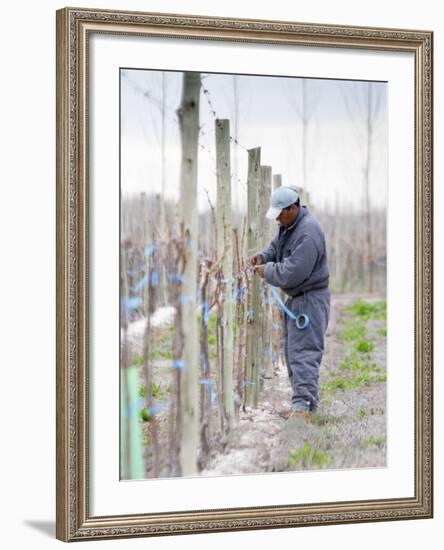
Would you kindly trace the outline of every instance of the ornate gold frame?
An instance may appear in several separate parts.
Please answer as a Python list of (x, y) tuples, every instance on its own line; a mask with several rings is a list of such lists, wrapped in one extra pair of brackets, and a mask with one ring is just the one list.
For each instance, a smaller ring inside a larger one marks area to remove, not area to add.
[[(325, 25), (272, 21), (126, 12), (65, 8), (57, 12), (57, 357), (56, 436), (57, 440), (56, 519), (56, 537), (62, 541), (287, 527), (310, 525), (423, 518), (433, 517), (432, 415), (433, 254), (432, 153), (432, 32), (405, 30)], [(271, 43), (300, 44), (413, 52), (415, 59), (415, 318), (415, 496), (411, 498), (255, 508), (208, 510), (123, 516), (91, 517), (88, 510), (88, 410), (87, 403), (88, 361), (87, 314), (88, 292), (87, 263), (88, 237), (87, 162), (86, 48), (88, 33), (102, 32)]]

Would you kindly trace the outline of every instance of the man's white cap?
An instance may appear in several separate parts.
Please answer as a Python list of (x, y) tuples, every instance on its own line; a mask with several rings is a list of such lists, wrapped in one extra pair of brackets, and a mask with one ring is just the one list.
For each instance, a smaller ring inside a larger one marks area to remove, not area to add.
[(285, 208), (293, 204), (298, 200), (299, 196), (295, 189), (285, 186), (281, 186), (274, 190), (271, 197), (271, 206), (266, 214), (266, 218), (272, 220), (276, 220), (283, 208)]

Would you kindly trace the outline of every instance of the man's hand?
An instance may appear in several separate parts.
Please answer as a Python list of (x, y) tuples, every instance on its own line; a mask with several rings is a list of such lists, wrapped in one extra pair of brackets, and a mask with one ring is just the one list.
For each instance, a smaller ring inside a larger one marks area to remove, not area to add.
[(262, 263), (262, 259), (260, 255), (259, 254), (255, 254), (249, 258), (249, 261), (253, 267), (254, 266), (261, 265)]
[(264, 278), (264, 273), (266, 265), (264, 264), (260, 264), (262, 265), (256, 265), (254, 268), (255, 272), (262, 278)]

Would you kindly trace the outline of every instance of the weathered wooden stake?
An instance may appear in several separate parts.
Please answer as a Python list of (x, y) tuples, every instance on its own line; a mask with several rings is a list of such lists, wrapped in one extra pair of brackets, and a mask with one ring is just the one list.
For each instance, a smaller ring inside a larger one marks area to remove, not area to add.
[(282, 185), (282, 175), (280, 174), (274, 174), (273, 177), (273, 191), (279, 187), (283, 186)]
[(221, 326), (223, 337), (223, 346), (221, 346), (222, 389), (224, 414), (226, 420), (225, 427), (226, 431), (230, 431), (233, 427), (234, 419), (233, 376), (233, 359), (234, 355), (233, 342), (233, 309), (232, 305), (233, 269), (232, 222), (231, 199), (230, 133), (229, 121), (225, 119), (219, 119), (215, 120), (216, 150), (217, 194), (217, 208), (216, 212), (217, 230), (217, 258), (222, 257), (221, 271), (223, 278), (222, 286), (223, 292), (223, 297), (221, 305)]
[(201, 372), (202, 382), (200, 392), (200, 455), (198, 460), (199, 470), (202, 470), (206, 465), (210, 451), (211, 408), (212, 392), (213, 394), (211, 378), (208, 338), (208, 322), (209, 318), (208, 295), (209, 271), (209, 261), (201, 263), (201, 270), (199, 290), (200, 293), (201, 307), (200, 352), (201, 356)]
[[(281, 343), (282, 333), (283, 315), (276, 304), (271, 299), (273, 312), (272, 317), (272, 343), (273, 349), (272, 351), (273, 365), (277, 371), (278, 362), (285, 363), (284, 351)], [(282, 174), (275, 174), (273, 177), (273, 191), (282, 185)], [(274, 236), (278, 229), (271, 224), (270, 227), (270, 238)], [(282, 291), (280, 289), (278, 292), (285, 301), (285, 297)]]
[[(261, 240), (260, 247), (262, 250), (267, 246), (272, 236), (272, 233), (276, 226), (275, 222), (266, 219), (265, 214), (269, 207), (271, 195), (272, 177), (272, 168), (269, 166), (261, 166), (261, 186), (260, 193), (261, 199), (259, 203), (259, 214), (260, 225), (263, 229), (260, 235)], [(268, 285), (265, 280), (262, 281), (263, 295), (263, 327), (262, 350), (263, 364), (262, 373), (265, 378), (272, 378), (272, 310), (271, 297), (268, 289)]]
[[(261, 305), (259, 300), (260, 290), (260, 277), (253, 273), (250, 285), (250, 291), (248, 299), (248, 307), (247, 314), (248, 318), (247, 331), (247, 343), (246, 347), (247, 359), (246, 379), (244, 382), (246, 385), (246, 404), (250, 406), (256, 406), (258, 401), (259, 385), (259, 370), (262, 358), (259, 354), (260, 352), (258, 342), (261, 337)], [(260, 148), (253, 148), (248, 151), (248, 181), (247, 200), (248, 204), (247, 209), (247, 253), (249, 257), (260, 249), (260, 242), (258, 238), (259, 229), (258, 216), (260, 181), (260, 160), (261, 152)]]
[(197, 257), (197, 164), (199, 121), (200, 73), (185, 72), (183, 78), (182, 100), (178, 114), (180, 123), (182, 151), (180, 197), (178, 207), (178, 226), (184, 241), (184, 265), (180, 299), (182, 307), (181, 326), (184, 337), (183, 342), (180, 384), (181, 400), (181, 434), (180, 457), (181, 472), (183, 476), (191, 475), (197, 472), (198, 423), (199, 419), (198, 396), (199, 346), (196, 313)]

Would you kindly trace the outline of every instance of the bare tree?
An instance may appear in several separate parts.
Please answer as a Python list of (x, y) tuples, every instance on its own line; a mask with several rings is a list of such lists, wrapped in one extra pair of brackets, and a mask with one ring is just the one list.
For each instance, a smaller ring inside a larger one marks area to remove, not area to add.
[[(374, 281), (375, 267), (373, 245), (373, 232), (371, 196), (371, 176), (373, 165), (373, 142), (379, 119), (380, 108), (382, 99), (382, 90), (375, 82), (358, 82), (350, 91), (350, 85), (346, 87), (339, 85), (350, 123), (350, 127), (355, 136), (361, 160), (363, 199), (363, 207), (365, 223), (365, 255), (367, 288), (369, 292), (374, 292)], [(354, 91), (352, 96), (349, 92)]]

